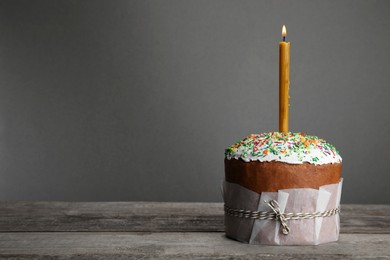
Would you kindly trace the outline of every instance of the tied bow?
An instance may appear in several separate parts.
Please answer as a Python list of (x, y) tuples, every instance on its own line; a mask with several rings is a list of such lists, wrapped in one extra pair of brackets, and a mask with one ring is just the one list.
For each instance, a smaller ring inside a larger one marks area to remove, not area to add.
[(282, 227), (282, 231), (284, 235), (288, 235), (290, 231), (290, 229), (287, 224), (285, 215), (281, 212), (278, 202), (275, 200), (270, 200), (269, 202), (265, 201), (264, 202), (272, 209), (276, 216), (276, 220), (279, 221)]

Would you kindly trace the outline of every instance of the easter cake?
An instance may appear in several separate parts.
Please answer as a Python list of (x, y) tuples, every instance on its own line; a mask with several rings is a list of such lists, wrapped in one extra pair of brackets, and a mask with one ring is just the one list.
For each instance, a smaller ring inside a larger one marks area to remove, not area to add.
[(270, 132), (259, 134), (253, 134), (236, 143), (225, 150), (225, 180), (223, 184), (223, 193), (225, 205), (225, 230), (227, 237), (243, 242), (253, 244), (284, 245), (316, 245), (338, 240), (340, 224), (339, 211), (342, 181), (341, 177), (342, 159), (336, 148), (324, 140), (314, 136), (302, 133), (280, 132)]

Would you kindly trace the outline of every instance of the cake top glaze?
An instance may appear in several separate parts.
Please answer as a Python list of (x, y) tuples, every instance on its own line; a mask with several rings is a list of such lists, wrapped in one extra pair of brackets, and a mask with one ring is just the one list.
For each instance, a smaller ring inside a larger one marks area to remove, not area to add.
[(268, 132), (270, 133), (253, 134), (236, 143), (225, 150), (225, 155), (227, 159), (241, 159), (247, 162), (252, 161), (259, 161), (263, 162), (276, 161), (294, 164), (310, 163), (320, 165), (320, 164), (341, 163), (342, 159), (335, 147), (324, 140), (317, 137), (301, 133), (294, 133)]

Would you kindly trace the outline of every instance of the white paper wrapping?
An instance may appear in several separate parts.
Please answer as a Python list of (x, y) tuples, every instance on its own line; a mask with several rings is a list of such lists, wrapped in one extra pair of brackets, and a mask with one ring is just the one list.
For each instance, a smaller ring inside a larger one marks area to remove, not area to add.
[[(339, 235), (340, 223), (339, 214), (328, 217), (319, 217), (311, 219), (287, 220), (287, 224), (290, 229), (290, 233), (285, 236), (280, 229), (280, 222), (273, 220), (256, 220), (232, 216), (225, 213), (225, 231), (227, 236), (239, 241), (251, 244), (282, 245), (316, 245), (330, 242), (338, 240)], [(321, 186), (318, 190), (309, 188), (291, 189), (284, 189), (277, 192), (264, 192), (260, 194), (233, 183), (223, 181), (223, 194), (225, 205), (235, 209), (242, 209), (254, 211), (265, 211), (272, 212), (271, 208), (265, 203), (271, 200), (276, 200), (282, 213), (286, 212), (291, 213), (302, 213), (321, 212), (339, 207), (341, 194), (342, 182), (342, 178), (339, 183)]]

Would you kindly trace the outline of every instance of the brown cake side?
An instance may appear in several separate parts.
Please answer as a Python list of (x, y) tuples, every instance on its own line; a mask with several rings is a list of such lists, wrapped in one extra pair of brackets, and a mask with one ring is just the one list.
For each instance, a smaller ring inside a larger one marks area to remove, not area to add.
[(342, 163), (325, 164), (317, 165), (308, 163), (296, 164), (292, 164), (274, 161), (268, 162), (262, 162), (256, 161), (246, 162), (240, 159), (225, 159), (225, 179), (229, 182), (238, 184), (253, 191), (260, 193), (263, 192), (275, 192), (281, 189), (296, 188), (312, 188), (317, 189), (321, 186), (329, 184), (334, 184), (340, 182)]

